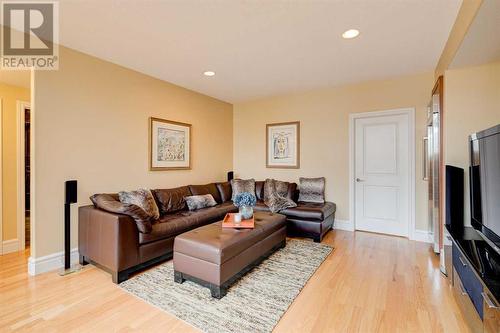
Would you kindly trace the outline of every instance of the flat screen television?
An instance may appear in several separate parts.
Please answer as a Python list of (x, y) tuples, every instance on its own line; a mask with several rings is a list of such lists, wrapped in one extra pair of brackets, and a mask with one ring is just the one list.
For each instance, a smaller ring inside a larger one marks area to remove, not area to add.
[(471, 135), (469, 139), (470, 143), (470, 191), (471, 213), (471, 225), (480, 232), (483, 237), (490, 241), (500, 253), (500, 125), (485, 130)]

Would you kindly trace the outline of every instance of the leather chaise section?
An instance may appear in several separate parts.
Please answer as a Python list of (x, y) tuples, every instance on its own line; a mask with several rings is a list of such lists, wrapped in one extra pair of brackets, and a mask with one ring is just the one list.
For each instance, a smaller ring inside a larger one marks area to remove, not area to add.
[(333, 202), (317, 203), (312, 203), (298, 202), (296, 207), (286, 209), (280, 212), (288, 217), (298, 219), (314, 220), (321, 221), (333, 214), (336, 210), (336, 206)]

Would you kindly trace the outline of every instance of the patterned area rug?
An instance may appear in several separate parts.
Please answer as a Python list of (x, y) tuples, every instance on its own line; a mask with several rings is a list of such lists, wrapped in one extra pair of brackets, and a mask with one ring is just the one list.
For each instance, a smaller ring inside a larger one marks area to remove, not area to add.
[(316, 270), (331, 252), (333, 248), (329, 246), (308, 241), (291, 240), (287, 241), (286, 247), (278, 251), (235, 283), (228, 291), (227, 295), (220, 300), (211, 298), (209, 289), (188, 281), (178, 284), (174, 282), (172, 261), (160, 265), (130, 279), (118, 285), (126, 291), (161, 309), (170, 313), (205, 332), (271, 332), (287, 309)]

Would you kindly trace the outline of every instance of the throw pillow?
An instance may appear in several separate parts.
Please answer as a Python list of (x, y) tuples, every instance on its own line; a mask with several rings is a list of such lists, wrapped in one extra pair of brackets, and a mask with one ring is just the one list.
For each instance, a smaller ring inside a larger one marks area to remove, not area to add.
[(90, 199), (93, 203), (95, 207), (111, 213), (127, 215), (134, 219), (138, 229), (142, 233), (150, 233), (152, 230), (151, 218), (143, 209), (136, 205), (132, 204), (125, 204), (118, 201), (118, 196), (110, 194), (96, 194), (90, 197)]
[(265, 203), (269, 208), (272, 213), (276, 213), (287, 208), (297, 207), (297, 204), (292, 200), (286, 197), (281, 196), (274, 194), (273, 193), (265, 202)]
[(218, 204), (217, 203), (214, 198), (211, 194), (206, 194), (204, 195), (197, 195), (189, 196), (184, 198), (188, 207), (189, 210), (192, 211), (204, 208), (216, 206)]
[(325, 181), (325, 177), (313, 178), (304, 178), (300, 177), (299, 180), (299, 197), (298, 201), (301, 202), (324, 203)]
[(127, 191), (123, 191), (118, 193), (120, 202), (127, 204), (133, 204), (143, 209), (150, 217), (154, 219), (158, 219), (160, 215), (158, 207), (152, 194), (150, 190), (144, 189), (138, 189), (140, 190), (125, 192)]
[(234, 179), (232, 180), (231, 181), (232, 191), (232, 195), (231, 200), (234, 201), (235, 196), (240, 193), (247, 192), (248, 192), (255, 195), (255, 180), (253, 179), (244, 180), (238, 179)]
[(264, 184), (264, 194), (263, 198), (265, 202), (266, 201), (268, 200), (272, 194), (276, 194), (283, 197), (287, 197), (288, 193), (288, 191), (289, 183), (273, 179), (266, 179), (265, 183)]

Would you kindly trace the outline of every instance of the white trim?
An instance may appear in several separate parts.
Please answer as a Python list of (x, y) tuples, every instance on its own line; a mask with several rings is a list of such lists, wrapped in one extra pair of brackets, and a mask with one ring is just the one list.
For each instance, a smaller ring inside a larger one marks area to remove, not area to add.
[[(49, 255), (37, 258), (29, 257), (28, 262), (28, 273), (33, 276), (58, 269), (63, 268), (64, 266), (64, 251), (60, 251)], [(71, 265), (78, 263), (79, 257), (78, 248), (73, 248), (71, 251)]]
[(420, 242), (431, 243), (433, 243), (433, 239), (432, 234), (430, 231), (424, 230), (420, 230), (416, 229), (414, 232), (414, 236), (412, 240)]
[(18, 194), (17, 203), (17, 210), (16, 214), (17, 218), (17, 235), (19, 242), (19, 250), (25, 250), (25, 153), (24, 149), (25, 145), (25, 128), (24, 124), (25, 120), (25, 109), (27, 108), (31, 109), (30, 103), (17, 100), (17, 128), (16, 151), (17, 175), (17, 196)]
[(6, 240), (2, 242), (2, 250), (3, 250), (2, 254), (6, 254), (19, 251), (19, 244), (18, 239), (13, 239), (9, 240)]
[(3, 190), (2, 176), (3, 172), (2, 168), (3, 160), (3, 142), (2, 138), (3, 136), (2, 132), (3, 122), (3, 101), (0, 97), (0, 255), (4, 254), (3, 253), (3, 209), (2, 204), (3, 200), (2, 196)]
[(354, 230), (356, 225), (355, 216), (355, 169), (354, 171), (355, 163), (355, 150), (354, 127), (356, 119), (363, 118), (398, 115), (404, 114), (409, 116), (409, 143), (410, 147), (409, 156), (409, 221), (408, 239), (415, 239), (415, 186), (415, 153), (416, 149), (415, 134), (415, 108), (402, 108), (383, 111), (376, 111), (357, 113), (351, 113), (349, 116), (349, 207), (350, 217)]
[(342, 230), (354, 232), (354, 224), (349, 220), (345, 220), (335, 219), (333, 227), (334, 230)]
[(30, 141), (30, 182), (31, 180), (30, 189), (30, 252), (31, 256), (36, 256), (36, 240), (35, 235), (36, 231), (35, 224), (36, 226), (35, 212), (36, 212), (35, 208), (36, 204), (35, 195), (35, 188), (36, 184), (35, 179), (35, 173), (36, 169), (35, 160), (36, 162), (35, 155), (36, 152), (35, 147), (35, 132), (36, 128), (35, 123), (36, 118), (35, 105), (35, 86), (36, 72), (34, 68), (31, 68), (31, 72), (30, 99), (31, 103), (30, 114), (30, 132), (31, 136)]

